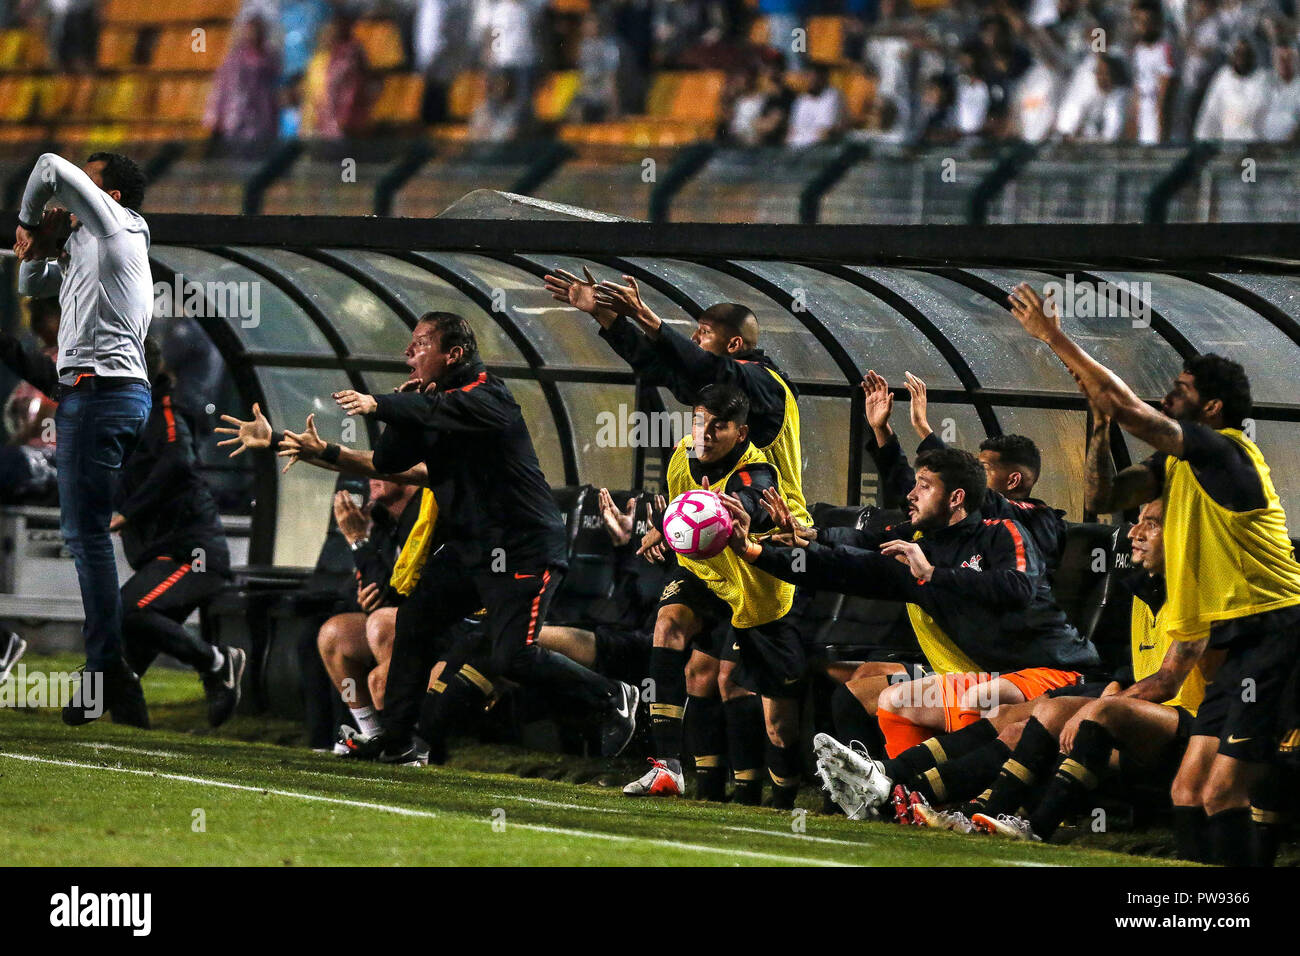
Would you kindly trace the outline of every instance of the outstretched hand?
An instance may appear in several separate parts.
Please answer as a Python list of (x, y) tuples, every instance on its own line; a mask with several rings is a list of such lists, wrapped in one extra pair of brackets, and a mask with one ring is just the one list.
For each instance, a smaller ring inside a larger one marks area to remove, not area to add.
[(602, 307), (637, 322), (647, 334), (652, 336), (656, 336), (663, 321), (643, 302), (636, 278), (629, 275), (623, 275), (626, 286), (619, 285), (609, 280), (603, 281), (596, 286), (595, 293), (597, 303)]
[(361, 393), (351, 388), (334, 393), (332, 396), (336, 402), (349, 416), (373, 414), (377, 409), (377, 401), (372, 395)]
[(320, 437), (315, 426), (314, 413), (308, 415), (303, 433), (296, 433), (286, 430), (277, 454), (277, 456), (289, 458), (281, 473), (285, 473), (299, 460), (317, 458), (327, 445)]
[(636, 497), (629, 498), (624, 509), (620, 512), (607, 488), (600, 488), (599, 493), (599, 502), (602, 520), (609, 536), (616, 547), (622, 547), (630, 542), (635, 521), (635, 514), (637, 503)]
[(912, 425), (918, 436), (922, 441), (934, 432), (928, 421), (928, 400), (926, 383), (910, 372), (905, 372), (905, 384), (908, 390), (910, 398), (910, 418)]
[(1029, 335), (1041, 341), (1048, 342), (1060, 329), (1059, 316), (1056, 309), (1052, 309), (1053, 314), (1049, 316), (1043, 298), (1027, 283), (1021, 283), (1015, 287), (1008, 299), (1013, 315)]
[(258, 403), (252, 405), (253, 419), (246, 421), (240, 420), (230, 415), (223, 414), (220, 419), (236, 427), (230, 428), (216, 427), (214, 433), (236, 436), (218, 442), (218, 447), (238, 445), (229, 455), (232, 459), (250, 448), (257, 449), (269, 447), (272, 435), (272, 430), (269, 422), (262, 412)]
[(590, 270), (583, 266), (584, 279), (565, 270), (557, 269), (543, 277), (545, 288), (555, 300), (592, 315), (603, 325), (607, 325), (618, 314), (600, 305), (597, 300), (597, 283)]
[(732, 527), (730, 536), (727, 545), (737, 552), (744, 552), (747, 547), (751, 521), (750, 516), (743, 506), (739, 498), (723, 491), (717, 495), (732, 518)]
[(802, 524), (793, 515), (785, 498), (775, 488), (765, 488), (762, 493), (761, 503), (780, 532), (772, 538), (777, 542), (789, 546), (805, 546), (817, 537), (816, 529)]
[(885, 379), (873, 370), (868, 370), (861, 384), (864, 395), (867, 421), (870, 427), (879, 434), (888, 428), (894, 402), (894, 398)]

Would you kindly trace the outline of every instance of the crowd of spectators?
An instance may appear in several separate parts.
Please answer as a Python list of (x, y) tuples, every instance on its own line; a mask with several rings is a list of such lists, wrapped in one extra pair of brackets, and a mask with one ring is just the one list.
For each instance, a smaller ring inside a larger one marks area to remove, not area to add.
[[(719, 69), (728, 75), (717, 136), (726, 143), (799, 147), (845, 137), (913, 145), (1018, 139), (1179, 144), (1201, 139), (1292, 142), (1300, 131), (1296, 0), (915, 0), (830, 0), (593, 0), (585, 13), (563, 12), (545, 0), (243, 0), (230, 46), (212, 87), (206, 123), (216, 136), (238, 145), (298, 135), (327, 140), (365, 135), (381, 81), (351, 29), (358, 18), (386, 18), (399, 26), (404, 69), (418, 73), (425, 83), (420, 117), (426, 125), (447, 121), (452, 83), (466, 69), (484, 71), (484, 94), (470, 124), (471, 137), (506, 143), (538, 133), (533, 98), (547, 69), (574, 69), (579, 86), (563, 119), (569, 122), (599, 122), (644, 114), (652, 77), (657, 70)], [(45, 32), (55, 68), (76, 71), (94, 67), (97, 26), (93, 0), (0, 0), (0, 23), (23, 22)], [(810, 55), (809, 22), (816, 16), (840, 16), (839, 50)], [(850, 75), (866, 79), (873, 94), (851, 114), (843, 91)]]

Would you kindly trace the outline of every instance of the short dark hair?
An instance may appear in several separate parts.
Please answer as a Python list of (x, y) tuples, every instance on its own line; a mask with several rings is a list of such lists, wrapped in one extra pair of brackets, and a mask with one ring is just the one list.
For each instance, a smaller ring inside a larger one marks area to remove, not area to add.
[(758, 331), (758, 322), (752, 310), (743, 305), (735, 303), (718, 303), (707, 308), (698, 316), (697, 321), (707, 321), (718, 325), (732, 335), (741, 337), (749, 348), (757, 345)]
[(1250, 413), (1253, 405), (1249, 380), (1243, 368), (1239, 363), (1213, 353), (1206, 353), (1186, 359), (1183, 370), (1193, 376), (1197, 392), (1203, 403), (1217, 398), (1223, 404), (1222, 418), (1225, 427), (1240, 428)]
[(750, 402), (746, 394), (736, 386), (724, 384), (712, 384), (699, 391), (695, 407), (702, 407), (716, 418), (739, 425), (747, 424)]
[(439, 349), (445, 353), (458, 346), (463, 349), (463, 361), (477, 356), (477, 343), (475, 334), (467, 319), (457, 313), (437, 311), (432, 311), (422, 315), (417, 324), (431, 324), (437, 332)]
[(1036, 481), (1041, 473), (1041, 454), (1035, 443), (1026, 436), (1010, 434), (989, 437), (982, 441), (979, 447), (981, 451), (992, 451), (998, 454), (1002, 462), (1031, 472), (1030, 484)]
[(133, 160), (122, 154), (107, 152), (97, 152), (90, 155), (87, 162), (104, 162), (102, 177), (105, 191), (117, 190), (120, 194), (120, 204), (126, 208), (139, 211), (144, 199), (146, 181), (143, 173)]
[(918, 471), (923, 468), (935, 473), (943, 484), (945, 492), (949, 494), (960, 488), (965, 492), (964, 505), (967, 513), (973, 513), (981, 508), (985, 499), (987, 485), (984, 467), (975, 456), (962, 449), (947, 447), (924, 452), (916, 458), (915, 467)]
[(1139, 10), (1149, 13), (1158, 20), (1163, 21), (1163, 8), (1160, 0), (1138, 0), (1132, 5), (1135, 12)]

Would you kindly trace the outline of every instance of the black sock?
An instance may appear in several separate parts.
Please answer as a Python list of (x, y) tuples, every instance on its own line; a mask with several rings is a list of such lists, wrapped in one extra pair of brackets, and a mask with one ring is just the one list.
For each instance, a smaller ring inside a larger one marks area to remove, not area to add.
[(1207, 816), (1200, 806), (1173, 806), (1173, 813), (1176, 853), (1180, 859), (1196, 862), (1209, 862), (1210, 856), (1207, 822)]
[(797, 746), (781, 747), (774, 744), (769, 737), (766, 748), (766, 759), (768, 770), (772, 783), (770, 806), (779, 809), (792, 809), (799, 788), (800, 778), (800, 764)]
[(999, 772), (982, 812), (992, 817), (1015, 812), (1021, 805), (1033, 782), (1048, 772), (1059, 754), (1059, 744), (1056, 736), (1047, 730), (1036, 718), (1030, 717), (1025, 726), (1018, 744)]
[(748, 695), (724, 702), (729, 761), (733, 776), (733, 801), (745, 805), (758, 805), (761, 799), (763, 758), (766, 736), (761, 701), (757, 695)]
[(696, 771), (697, 799), (719, 801), (725, 797), (727, 736), (722, 700), (717, 697), (701, 697), (689, 695), (683, 721), (685, 749), (694, 759)]
[(1105, 770), (1115, 743), (1113, 736), (1101, 725), (1091, 720), (1082, 720), (1079, 725), (1072, 751), (1059, 765), (1029, 821), (1034, 834), (1044, 841), (1048, 841), (1068, 813), (1082, 802), (1086, 794), (1096, 789)]
[[(420, 709), (420, 718), (415, 732), (430, 746), (430, 763), (445, 763), (448, 737), (465, 726), (471, 718), (483, 711), (491, 692), (491, 686), (477, 669), (467, 664), (460, 668), (446, 681), (438, 681), (426, 695)], [(405, 745), (408, 741), (394, 741), (389, 750)]]
[(1011, 754), (1011, 749), (995, 737), (991, 742), (958, 758), (937, 765), (903, 782), (911, 789), (919, 791), (932, 806), (971, 800), (979, 795), (997, 774)]
[(873, 756), (878, 755), (883, 756), (885, 751), (884, 738), (876, 718), (868, 712), (861, 702), (853, 694), (846, 685), (837, 685), (831, 695), (831, 710), (836, 739), (847, 745), (852, 740), (859, 740)]
[(1270, 867), (1274, 865), (1278, 848), (1289, 822), (1284, 784), (1278, 768), (1270, 767), (1261, 780), (1256, 784), (1251, 793), (1252, 845), (1251, 850), (1251, 866)]
[(653, 682), (654, 698), (650, 704), (652, 744), (657, 757), (680, 761), (683, 748), (683, 719), (686, 700), (686, 683), (684, 670), (688, 655), (687, 651), (655, 646), (650, 655), (650, 676)]
[(997, 739), (998, 733), (990, 721), (982, 719), (954, 732), (931, 738), (908, 749), (895, 758), (884, 761), (886, 776), (897, 782), (906, 782), (932, 768), (946, 762), (955, 760), (982, 748), (988, 743)]
[(1242, 867), (1252, 865), (1253, 847), (1250, 807), (1235, 807), (1207, 816), (1207, 830), (1211, 852), (1211, 862), (1226, 866)]

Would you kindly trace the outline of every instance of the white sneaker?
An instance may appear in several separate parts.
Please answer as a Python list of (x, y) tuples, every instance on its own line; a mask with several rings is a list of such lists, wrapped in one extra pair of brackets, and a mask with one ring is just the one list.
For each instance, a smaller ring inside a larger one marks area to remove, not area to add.
[(882, 764), (869, 756), (863, 746), (860, 750), (845, 746), (826, 733), (819, 733), (814, 738), (813, 745), (818, 761), (826, 764), (827, 768), (844, 782), (850, 784), (861, 791), (864, 798), (871, 806), (878, 807), (889, 800), (894, 782), (886, 775)]
[(831, 798), (844, 812), (847, 818), (853, 820), (866, 820), (878, 817), (877, 811), (860, 789), (842, 775), (842, 768), (831, 761), (818, 758), (816, 765), (816, 770)]
[(972, 824), (976, 830), (985, 834), (1001, 836), (1012, 839), (1030, 842), (1041, 842), (1041, 838), (1034, 833), (1028, 821), (1018, 816), (1007, 814), (1001, 814), (994, 818), (978, 812), (971, 819)]
[(651, 769), (639, 779), (630, 783), (623, 788), (624, 794), (631, 796), (681, 796), (684, 792), (684, 779), (679, 762), (675, 760), (660, 760), (650, 757)]
[(0, 632), (0, 684), (5, 683), (9, 678), (13, 667), (23, 655), (28, 643), (12, 632)]
[(360, 736), (360, 732), (349, 725), (340, 725), (338, 736), (333, 746), (332, 751), (335, 756), (345, 756), (349, 754), (350, 749), (346, 742), (348, 739)]

